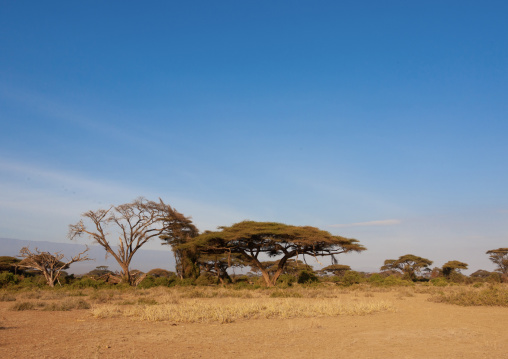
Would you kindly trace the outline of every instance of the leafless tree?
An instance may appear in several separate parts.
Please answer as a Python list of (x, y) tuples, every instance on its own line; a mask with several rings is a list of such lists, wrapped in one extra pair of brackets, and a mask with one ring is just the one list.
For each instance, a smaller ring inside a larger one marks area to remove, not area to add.
[(61, 261), (64, 259), (64, 255), (59, 252), (52, 254), (48, 252), (41, 252), (36, 247), (33, 253), (28, 247), (23, 247), (20, 251), (19, 257), (23, 258), (17, 265), (17, 266), (42, 272), (49, 286), (54, 287), (56, 281), (60, 284), (59, 280), (62, 270), (67, 269), (72, 263), (91, 260), (85, 253), (88, 251), (88, 247), (82, 252), (75, 256), (65, 262)]
[[(81, 215), (91, 222), (91, 228), (86, 226), (83, 220), (74, 225), (70, 225), (68, 236), (71, 240), (84, 234), (88, 234), (92, 240), (105, 249), (108, 255), (113, 256), (120, 266), (123, 281), (135, 286), (139, 282), (137, 277), (128, 270), (135, 253), (152, 238), (160, 236), (165, 231), (167, 219), (176, 216), (176, 211), (159, 198), (159, 202), (149, 201), (143, 198), (138, 198), (132, 202), (116, 206), (112, 206), (108, 209), (102, 209), (87, 212)], [(107, 232), (112, 229), (114, 233)]]

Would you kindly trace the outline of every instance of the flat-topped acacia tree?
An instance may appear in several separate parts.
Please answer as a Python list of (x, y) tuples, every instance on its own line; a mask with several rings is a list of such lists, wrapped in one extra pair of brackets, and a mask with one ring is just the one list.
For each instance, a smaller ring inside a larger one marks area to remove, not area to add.
[(508, 274), (508, 248), (500, 248), (496, 249), (490, 250), (485, 253), (489, 255), (489, 259), (499, 267), (495, 270), (505, 276), (507, 276)]
[[(219, 227), (220, 231), (208, 231), (198, 236), (184, 246), (195, 246), (201, 253), (214, 254), (218, 253), (239, 254), (246, 264), (259, 269), (267, 286), (274, 286), (278, 278), (283, 271), (286, 263), (290, 258), (307, 255), (315, 257), (320, 256), (332, 256), (332, 261), (336, 262), (334, 256), (338, 254), (353, 252), (360, 252), (367, 249), (357, 240), (333, 235), (329, 232), (308, 226), (293, 226), (280, 223), (268, 222), (243, 221), (228, 227)], [(266, 255), (270, 257), (281, 257), (278, 262), (277, 270), (271, 275), (259, 255)]]
[(417, 274), (420, 274), (421, 271), (429, 267), (433, 262), (433, 261), (417, 256), (410, 254), (400, 256), (397, 260), (393, 259), (389, 259), (385, 260), (384, 265), (380, 269), (383, 271), (390, 270), (394, 270), (399, 271), (403, 274), (409, 279), (415, 281), (417, 280)]

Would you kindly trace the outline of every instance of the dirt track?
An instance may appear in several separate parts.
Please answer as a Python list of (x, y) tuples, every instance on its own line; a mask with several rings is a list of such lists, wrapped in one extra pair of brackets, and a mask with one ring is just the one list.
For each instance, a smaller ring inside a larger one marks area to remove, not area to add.
[(68, 312), (26, 311), (8, 311), (12, 303), (0, 302), (0, 358), (356, 358), (508, 358), (508, 308), (494, 307), (465, 307), (427, 302), (428, 294), (417, 294), (413, 297), (400, 298), (393, 292), (374, 294), (381, 299), (390, 301), (398, 308), (395, 313), (381, 313), (363, 316), (346, 316), (308, 319), (263, 319), (239, 321), (231, 324), (174, 324), (167, 322), (145, 322), (124, 318), (94, 319), (88, 310), (76, 310)]

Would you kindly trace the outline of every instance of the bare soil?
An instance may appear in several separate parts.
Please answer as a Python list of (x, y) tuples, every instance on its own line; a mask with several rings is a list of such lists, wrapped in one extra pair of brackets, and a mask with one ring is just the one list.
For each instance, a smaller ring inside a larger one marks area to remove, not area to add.
[(508, 358), (508, 307), (465, 307), (429, 302), (427, 294), (416, 294), (412, 297), (399, 297), (396, 292), (374, 293), (375, 298), (391, 301), (397, 307), (397, 312), (387, 312), (361, 316), (346, 316), (299, 319), (261, 319), (245, 320), (227, 324), (176, 324), (169, 322), (149, 322), (124, 318), (97, 319), (91, 316), (90, 310), (75, 310), (64, 312), (34, 311), (11, 311), (12, 302), (0, 302), (0, 358), (356, 358)]

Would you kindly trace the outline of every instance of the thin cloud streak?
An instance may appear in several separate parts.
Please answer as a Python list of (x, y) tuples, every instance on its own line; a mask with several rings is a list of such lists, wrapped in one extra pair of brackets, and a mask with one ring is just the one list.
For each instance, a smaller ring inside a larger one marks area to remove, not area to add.
[(387, 220), (380, 220), (364, 222), (360, 222), (347, 224), (334, 224), (329, 226), (329, 227), (340, 228), (351, 227), (372, 226), (384, 226), (397, 225), (401, 223), (401, 221), (396, 219), (391, 219)]

